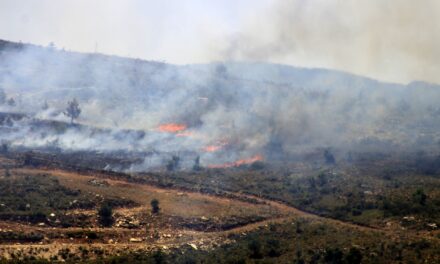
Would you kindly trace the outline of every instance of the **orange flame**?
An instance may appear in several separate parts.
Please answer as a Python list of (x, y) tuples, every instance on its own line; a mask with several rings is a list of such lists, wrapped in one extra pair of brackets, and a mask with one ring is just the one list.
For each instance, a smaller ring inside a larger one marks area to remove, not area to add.
[(258, 154), (250, 158), (245, 159), (241, 159), (234, 162), (232, 162), (216, 165), (209, 165), (208, 168), (222, 168), (237, 167), (243, 165), (250, 164), (258, 161), (262, 161), (264, 159), (262, 155)]
[(218, 140), (216, 144), (205, 146), (205, 147), (201, 149), (206, 152), (215, 152), (221, 149), (225, 146), (229, 144), (229, 142), (228, 141), (223, 139), (224, 140)]
[(160, 132), (177, 133), (186, 130), (187, 126), (183, 124), (169, 123), (167, 124), (165, 124), (159, 125), (158, 129)]
[(204, 146), (203, 151), (208, 152), (215, 152), (221, 149), (222, 147), (223, 146), (213, 145), (209, 145), (205, 147)]

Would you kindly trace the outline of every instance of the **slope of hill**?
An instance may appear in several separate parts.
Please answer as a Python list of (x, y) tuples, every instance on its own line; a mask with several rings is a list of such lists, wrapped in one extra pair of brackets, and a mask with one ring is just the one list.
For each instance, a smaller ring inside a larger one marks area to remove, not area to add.
[[(0, 41), (0, 86), (8, 96), (15, 98), (15, 106), (4, 105), (0, 107), (5, 111), (25, 112), (41, 119), (68, 120), (62, 113), (68, 100), (77, 98), (83, 111), (77, 122), (108, 128), (129, 128), (147, 131), (166, 132), (170, 136), (167, 144), (163, 144), (163, 138), (160, 133), (138, 142), (133, 146), (162, 153), (197, 152), (203, 165), (216, 165), (259, 156), (268, 160), (278, 157), (288, 157), (296, 153), (317, 148), (360, 149), (386, 151), (390, 149), (402, 151), (408, 149), (431, 150), (438, 147), (439, 137), (439, 110), (440, 86), (419, 82), (406, 85), (385, 83), (341, 72), (322, 69), (308, 69), (263, 63), (247, 63), (231, 62), (181, 66), (95, 54), (83, 54), (25, 44)], [(47, 142), (58, 140), (62, 149), (73, 148), (68, 135), (51, 135), (38, 136)], [(90, 136), (90, 140), (81, 140), (83, 147), (94, 149), (104, 141)], [(155, 159), (164, 159), (160, 155)]]

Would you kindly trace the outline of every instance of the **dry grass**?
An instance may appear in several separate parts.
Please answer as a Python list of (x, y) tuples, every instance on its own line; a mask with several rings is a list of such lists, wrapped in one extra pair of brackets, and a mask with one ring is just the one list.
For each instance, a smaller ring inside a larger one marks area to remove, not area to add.
[(151, 199), (157, 199), (160, 201), (161, 213), (168, 215), (172, 215), (184, 217), (203, 217), (201, 216), (214, 217), (245, 216), (257, 215), (260, 216), (270, 217), (283, 213), (271, 205), (253, 204), (221, 197), (207, 195), (194, 192), (190, 192), (173, 189), (162, 189), (154, 186), (124, 182), (115, 180), (105, 179), (109, 184), (109, 186), (97, 186), (89, 184), (88, 181), (96, 178), (92, 175), (83, 175), (69, 172), (54, 170), (49, 171), (43, 170), (39, 170), (19, 169), (14, 172), (18, 173), (37, 176), (42, 173), (57, 177), (62, 185), (72, 189), (77, 189), (97, 195), (122, 197), (136, 202), (142, 205), (142, 207), (149, 208)]

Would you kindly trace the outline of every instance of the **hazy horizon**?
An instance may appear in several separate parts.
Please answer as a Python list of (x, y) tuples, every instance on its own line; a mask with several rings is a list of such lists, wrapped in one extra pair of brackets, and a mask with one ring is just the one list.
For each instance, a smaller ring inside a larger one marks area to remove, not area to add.
[(97, 52), (110, 55), (160, 61), (175, 64), (193, 64), (220, 61), (253, 61), (277, 63), (301, 67), (335, 69), (384, 81), (406, 83), (416, 80), (439, 83), (437, 62), (440, 57), (440, 21), (435, 18), (440, 16), (440, 3), (431, 0), (420, 3), (404, 0), (390, 2), (378, 1), (308, 1), (290, 0), (224, 1), (206, 2), (198, 0), (184, 1), (119, 1), (115, 0), (109, 1), (18, 1), (2, 0), (0, 14), (5, 22), (0, 25), (0, 38), (46, 46), (52, 41), (57, 48), (81, 52)]

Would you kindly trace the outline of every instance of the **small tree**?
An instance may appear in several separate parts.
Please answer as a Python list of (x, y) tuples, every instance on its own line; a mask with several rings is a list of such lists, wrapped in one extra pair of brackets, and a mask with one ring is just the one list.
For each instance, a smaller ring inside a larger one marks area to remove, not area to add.
[(268, 251), (267, 255), (270, 257), (279, 257), (281, 254), (281, 245), (279, 240), (275, 239), (269, 239), (271, 240), (267, 241), (267, 247)]
[(248, 248), (250, 255), (251, 258), (257, 259), (262, 258), (262, 249), (261, 244), (257, 239), (253, 238), (248, 244)]
[(417, 203), (423, 206), (426, 205), (427, 196), (422, 189), (418, 189), (414, 194), (413, 192), (413, 200)]
[(201, 170), (200, 161), (200, 155), (199, 157), (198, 155), (194, 161), (193, 170), (196, 171), (197, 171)]
[(45, 101), (42, 106), (41, 105), (42, 110), (46, 110), (49, 109), (49, 106), (47, 101)]
[(362, 252), (357, 248), (351, 248), (348, 253), (346, 257), (345, 256), (346, 262), (346, 263), (355, 264), (360, 264), (362, 260)]
[(6, 95), (3, 89), (1, 87), (0, 89), (0, 105), (6, 103), (7, 97), (6, 99)]
[(54, 50), (55, 48), (55, 43), (54, 42), (50, 42), (48, 45), (48, 47), (50, 50)]
[(66, 116), (70, 117), (71, 121), (72, 124), (75, 118), (76, 120), (79, 116), (81, 112), (78, 101), (75, 98), (71, 101), (69, 101), (65, 112), (63, 112)]
[(302, 257), (302, 253), (301, 249), (298, 249), (296, 252), (296, 258), (294, 262), (296, 264), (305, 264), (304, 258)]
[(26, 166), (34, 166), (35, 164), (35, 162), (33, 158), (32, 157), (32, 152), (28, 152), (30, 153), (25, 153), (23, 160), (23, 165)]
[(102, 204), (98, 211), (99, 219), (100, 224), (105, 227), (108, 227), (112, 225), (114, 220), (113, 219), (113, 211), (111, 206), (105, 203), (103, 204)]
[(324, 157), (327, 164), (335, 164), (335, 160), (334, 156), (329, 149), (326, 149), (324, 152)]
[(14, 98), (11, 97), (11, 98), (7, 100), (7, 104), (12, 107), (16, 106), (16, 102), (15, 102)]
[(151, 208), (153, 209), (151, 209), (153, 214), (158, 214), (160, 212), (159, 201), (157, 199), (153, 199), (152, 201), (151, 199), (150, 205), (151, 203)]
[(8, 143), (6, 142), (1, 142), (0, 149), (0, 153), (5, 154), (7, 154), (9, 149)]
[(160, 250), (155, 251), (152, 256), (156, 264), (160, 264), (165, 263), (165, 256), (163, 252), (159, 249)]
[(329, 248), (331, 249), (326, 249), (324, 257), (324, 261), (325, 263), (334, 264), (343, 263), (343, 252), (338, 248)]
[(168, 171), (173, 171), (177, 169), (178, 169), (180, 162), (180, 157), (176, 155), (173, 155), (171, 159), (172, 160), (169, 160), (166, 166), (166, 167)]

